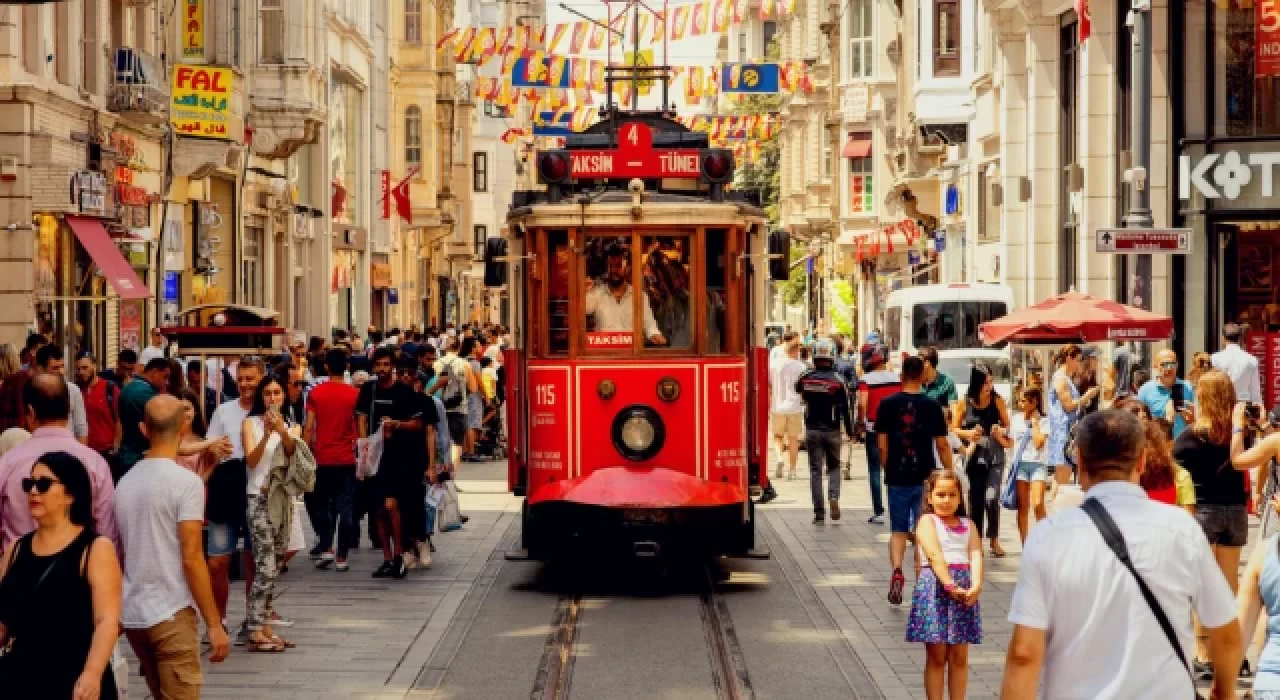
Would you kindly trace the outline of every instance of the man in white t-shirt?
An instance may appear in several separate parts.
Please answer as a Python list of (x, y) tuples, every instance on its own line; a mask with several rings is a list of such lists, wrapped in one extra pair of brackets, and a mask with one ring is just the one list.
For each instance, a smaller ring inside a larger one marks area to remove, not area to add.
[(786, 453), (789, 478), (795, 478), (800, 441), (804, 438), (804, 402), (795, 389), (796, 383), (808, 367), (800, 358), (800, 339), (793, 333), (789, 336), (784, 336), (784, 357), (770, 367), (771, 427), (777, 450), (775, 465), (775, 479), (781, 479), (783, 475), (783, 454)]
[(180, 399), (160, 394), (146, 404), (143, 427), (151, 445), (146, 454), (122, 478), (116, 489), (115, 509), (125, 560), (121, 621), (153, 698), (199, 698), (202, 681), (197, 609), (208, 630), (212, 662), (222, 661), (228, 654), (229, 640), (215, 601), (202, 548), (202, 524), (204, 516), (204, 484), (199, 476), (176, 463), (185, 411)]
[(150, 360), (165, 357), (165, 338), (160, 329), (154, 326), (150, 332), (150, 344), (141, 351), (139, 355), (139, 364), (144, 367)]
[(1133, 576), (1106, 543), (1088, 512), (1080, 507), (1059, 512), (1034, 525), (1024, 547), (1019, 578), (1008, 616), (1015, 627), (1007, 655), (1002, 698), (1160, 700), (1195, 697), (1188, 656), (1195, 648), (1193, 611), (1208, 635), (1209, 654), (1215, 670), (1213, 698), (1233, 697), (1243, 654), (1242, 632), (1236, 618), (1236, 603), (1199, 524), (1185, 510), (1151, 500), (1137, 483), (1144, 460), (1145, 433), (1139, 418), (1122, 410), (1104, 410), (1086, 416), (1076, 430), (1081, 484), (1088, 500), (1097, 500), (1116, 525), (1134, 568), (1150, 589), (1175, 631), (1174, 641), (1167, 637)]

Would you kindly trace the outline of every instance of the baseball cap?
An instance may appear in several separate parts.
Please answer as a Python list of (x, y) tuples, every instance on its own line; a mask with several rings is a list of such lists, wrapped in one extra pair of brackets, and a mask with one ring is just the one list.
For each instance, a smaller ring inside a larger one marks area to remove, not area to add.
[(1082, 349), (1081, 358), (1085, 360), (1100, 357), (1100, 352), (1098, 348), (1094, 346), (1086, 346)]

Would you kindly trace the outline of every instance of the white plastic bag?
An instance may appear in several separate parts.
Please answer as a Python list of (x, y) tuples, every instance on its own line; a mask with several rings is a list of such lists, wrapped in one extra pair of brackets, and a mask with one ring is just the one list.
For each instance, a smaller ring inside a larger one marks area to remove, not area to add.
[(110, 665), (117, 690), (118, 700), (129, 700), (129, 672), (126, 649), (123, 645), (127, 644), (125, 637), (122, 636), (118, 638), (110, 660)]
[(357, 440), (357, 477), (362, 480), (375, 476), (379, 469), (381, 456), (383, 451), (384, 441), (382, 430), (378, 429), (367, 438), (361, 438)]
[(461, 518), (458, 495), (454, 482), (450, 479), (443, 484), (444, 492), (440, 507), (438, 519), (440, 531), (445, 532), (461, 529)]

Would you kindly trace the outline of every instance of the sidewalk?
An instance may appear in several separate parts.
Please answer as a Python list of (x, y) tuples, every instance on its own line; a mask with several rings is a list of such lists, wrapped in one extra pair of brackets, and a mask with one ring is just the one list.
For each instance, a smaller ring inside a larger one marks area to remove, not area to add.
[[(501, 481), (493, 464), (467, 465), (460, 480), (462, 508), (471, 521), (459, 531), (434, 535), (437, 551), (430, 569), (410, 572), (406, 580), (372, 579), (371, 573), (381, 561), (381, 554), (369, 548), (367, 535), (362, 532), (361, 548), (351, 552), (349, 573), (317, 570), (304, 551), (299, 553), (281, 578), (277, 611), (296, 622), (293, 628), (279, 628), (276, 633), (298, 643), (298, 647), (283, 653), (252, 653), (234, 645), (228, 659), (219, 664), (208, 664), (206, 646), (203, 698), (244, 698), (361, 700), (377, 698), (404, 698), (466, 597), (480, 578), (497, 546), (506, 538), (519, 517), (518, 502), (506, 492), (505, 463), (501, 463)], [(228, 612), (229, 633), (234, 636), (245, 614), (244, 581), (233, 581)], [(150, 698), (130, 650), (130, 698)]]

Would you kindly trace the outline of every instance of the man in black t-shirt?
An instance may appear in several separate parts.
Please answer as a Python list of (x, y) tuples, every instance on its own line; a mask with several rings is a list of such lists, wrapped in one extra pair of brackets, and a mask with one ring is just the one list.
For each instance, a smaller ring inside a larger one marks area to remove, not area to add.
[(415, 485), (424, 478), (426, 466), (423, 456), (426, 452), (422, 434), (424, 423), (433, 424), (437, 421), (433, 405), (429, 409), (412, 387), (396, 381), (394, 370), (394, 352), (389, 348), (379, 348), (373, 353), (372, 364), (376, 380), (366, 383), (361, 389), (356, 406), (357, 427), (360, 437), (364, 438), (381, 429), (384, 443), (378, 471), (370, 480), (370, 488), (377, 507), (377, 520), (385, 562), (372, 575), (377, 578), (405, 578), (408, 569), (403, 555), (408, 545), (402, 529), (402, 506), (422, 508), (422, 502), (410, 503)]
[(902, 391), (886, 398), (879, 404), (874, 429), (884, 470), (884, 480), (887, 485), (891, 531), (890, 560), (893, 571), (888, 599), (893, 605), (901, 604), (905, 579), (901, 570), (907, 543), (913, 532), (922, 507), (924, 484), (940, 458), (945, 469), (952, 469), (952, 453), (946, 438), (947, 427), (941, 406), (922, 392), (924, 362), (918, 355), (904, 359), (901, 376)]

